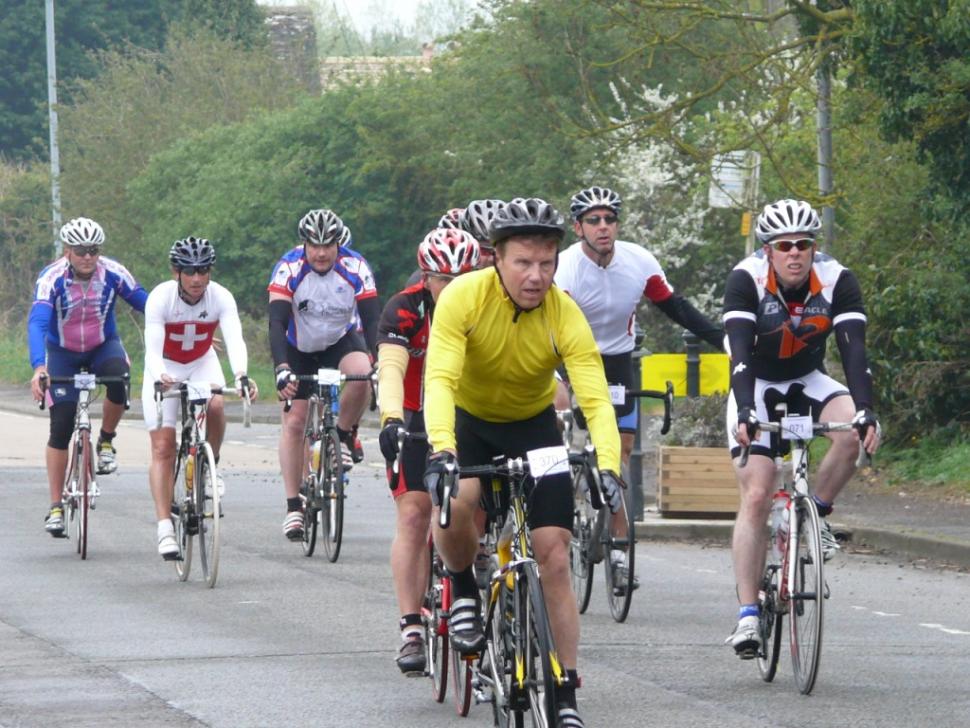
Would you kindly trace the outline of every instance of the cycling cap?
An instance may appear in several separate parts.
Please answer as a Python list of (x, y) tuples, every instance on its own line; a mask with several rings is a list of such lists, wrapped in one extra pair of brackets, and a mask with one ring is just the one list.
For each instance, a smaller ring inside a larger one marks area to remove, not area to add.
[(88, 218), (78, 217), (67, 222), (60, 228), (60, 239), (63, 244), (71, 247), (85, 245), (103, 245), (105, 237), (102, 227), (96, 222)]
[(350, 232), (341, 219), (332, 211), (328, 209), (310, 210), (299, 222), (298, 231), (301, 239), (306, 243), (317, 245), (345, 244), (350, 238)]
[(437, 224), (436, 228), (461, 229), (461, 219), (465, 211), (465, 208), (451, 208), (443, 215), (442, 215)]
[(172, 266), (179, 269), (186, 267), (197, 267), (212, 266), (216, 258), (214, 247), (207, 239), (189, 236), (183, 240), (175, 241), (170, 250), (169, 256)]
[(622, 203), (620, 196), (609, 188), (594, 186), (577, 192), (571, 199), (570, 206), (570, 214), (574, 220), (578, 220), (588, 211), (595, 208), (609, 208), (615, 215), (619, 214)]
[(462, 229), (471, 234), (476, 240), (488, 242), (490, 225), (497, 212), (505, 206), (505, 201), (494, 199), (483, 199), (470, 202), (462, 215), (460, 223)]
[(799, 233), (807, 234), (814, 237), (821, 228), (821, 223), (818, 215), (808, 202), (789, 199), (784, 199), (765, 206), (758, 218), (756, 226), (756, 235), (759, 241), (765, 243), (778, 236), (786, 234)]
[(444, 228), (437, 228), (428, 233), (419, 245), (417, 254), (418, 264), (423, 272), (456, 275), (474, 270), (478, 266), (480, 254), (479, 243), (466, 231)]
[(562, 240), (565, 233), (563, 217), (550, 203), (538, 198), (515, 198), (496, 213), (490, 225), (490, 238), (492, 242), (498, 242), (514, 235), (551, 234)]

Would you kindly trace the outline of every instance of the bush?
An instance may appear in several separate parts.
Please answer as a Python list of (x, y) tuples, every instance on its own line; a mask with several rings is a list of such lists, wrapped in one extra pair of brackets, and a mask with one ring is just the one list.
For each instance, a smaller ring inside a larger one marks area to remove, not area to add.
[(687, 398), (675, 400), (670, 431), (663, 439), (665, 445), (700, 447), (726, 447), (725, 416), (727, 401), (727, 394), (714, 394), (704, 397)]

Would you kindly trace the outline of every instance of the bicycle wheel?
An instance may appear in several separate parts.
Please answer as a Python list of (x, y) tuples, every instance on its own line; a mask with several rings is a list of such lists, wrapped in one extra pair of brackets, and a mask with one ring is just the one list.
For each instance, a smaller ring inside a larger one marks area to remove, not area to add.
[(64, 524), (63, 537), (70, 539), (73, 531), (77, 547), (77, 531), (78, 525), (77, 521), (78, 515), (77, 511), (78, 503), (77, 496), (78, 488), (80, 457), (79, 441), (76, 432), (70, 445), (70, 460), (65, 475), (64, 486), (62, 492), (62, 501), (64, 509)]
[(810, 497), (798, 497), (795, 516), (797, 528), (792, 551), (788, 558), (793, 560), (793, 578), (791, 582), (789, 635), (793, 669), (795, 680), (802, 694), (809, 694), (812, 690), (817, 676), (821, 654), (824, 594), (823, 561), (818, 514), (814, 503)]
[(323, 443), (323, 481), (322, 485), (323, 497), (320, 524), (323, 530), (324, 548), (330, 562), (336, 562), (339, 556), (342, 542), (343, 520), (345, 491), (344, 493), (345, 476), (342, 465), (341, 446), (335, 427), (325, 431)]
[(570, 568), (572, 576), (573, 589), (579, 613), (583, 614), (587, 609), (590, 601), (592, 589), (594, 566), (589, 557), (592, 526), (595, 518), (595, 512), (590, 505), (587, 494), (586, 468), (575, 467), (572, 474), (574, 514), (570, 547)]
[(321, 501), (318, 484), (319, 480), (318, 476), (310, 474), (303, 481), (300, 492), (303, 503), (303, 534), (301, 542), (304, 555), (308, 558), (314, 554), (317, 535), (317, 527), (319, 516), (319, 509), (316, 505)]
[[(427, 666), (432, 680), (433, 696), (436, 702), (440, 703), (444, 701), (447, 691), (449, 660), (449, 643), (446, 614), (451, 601), (449, 580), (443, 576), (437, 579), (432, 571), (431, 579), (432, 585), (429, 591), (430, 601), (430, 611), (427, 630), (429, 652)], [(452, 652), (452, 656), (458, 653)]]
[(778, 607), (779, 591), (778, 587), (779, 581), (780, 567), (776, 564), (767, 564), (761, 588), (762, 596), (760, 603), (760, 618), (759, 625), (761, 641), (761, 649), (758, 655), (758, 666), (760, 675), (765, 682), (771, 682), (776, 674), (780, 651), (783, 622), (783, 615)]
[[(513, 711), (513, 704), (519, 702), (522, 691), (516, 691), (513, 683), (514, 649), (512, 634), (514, 618), (512, 603), (512, 595), (506, 584), (506, 580), (502, 578), (493, 583), (486, 613), (486, 650), (480, 661), (479, 670), (491, 690), (492, 696), (493, 724), (499, 728), (507, 728), (512, 725), (522, 728), (522, 713)], [(497, 557), (492, 556), (494, 572), (498, 568)]]
[(536, 728), (550, 728), (558, 723), (554, 688), (566, 677), (557, 657), (539, 576), (537, 565), (533, 562), (523, 565), (517, 576), (514, 600), (516, 604), (516, 644), (517, 665), (524, 655), (524, 673), (516, 674), (515, 679), (521, 689), (525, 689), (532, 725)]
[(209, 588), (214, 587), (218, 576), (220, 548), (221, 512), (220, 498), (217, 486), (217, 470), (211, 447), (207, 442), (202, 442), (197, 455), (195, 492), (196, 500), (196, 511), (198, 519), (198, 537), (200, 563), (204, 580)]
[(320, 492), (323, 479), (324, 465), (321, 453), (323, 443), (317, 435), (319, 426), (318, 401), (312, 398), (308, 405), (307, 423), (305, 429), (303, 448), (305, 465), (303, 478), (300, 488), (300, 495), (303, 502), (303, 534), (301, 543), (305, 557), (311, 557), (315, 550), (320, 505), (322, 501)]
[[(461, 717), (467, 716), (470, 709), (472, 692), (471, 688), (472, 670), (472, 660), (461, 656), (456, 650), (451, 650), (450, 656), (454, 703), (456, 712)], [(450, 613), (452, 601), (451, 584), (450, 579), (444, 576), (444, 570), (442, 565), (441, 589), (442, 599), (442, 608), (446, 614)], [(438, 636), (447, 646), (448, 640), (447, 620), (442, 620), (443, 628)], [(438, 664), (434, 668), (438, 670)]]
[(93, 485), (93, 455), (90, 440), (90, 433), (83, 429), (79, 435), (79, 443), (80, 459), (78, 471), (77, 518), (77, 549), (82, 560), (86, 559), (89, 528), (89, 508), (90, 502), (89, 498)]
[[(186, 468), (189, 459), (193, 457), (185, 447), (180, 447), (175, 466), (172, 511), (175, 530), (175, 536), (179, 549), (179, 555), (174, 562), (175, 569), (180, 581), (187, 581), (190, 572), (192, 553), (192, 524), (196, 523), (195, 506), (192, 496), (193, 489), (186, 479)], [(195, 465), (193, 464), (193, 482), (195, 479)]]
[[(635, 534), (633, 517), (627, 506), (627, 500), (630, 494), (628, 489), (621, 500), (620, 511), (613, 517), (604, 506), (606, 522), (603, 529), (604, 547), (606, 552), (604, 556), (604, 569), (608, 601), (611, 613), (615, 621), (621, 623), (627, 618), (631, 604), (635, 580)], [(612, 560), (612, 551), (621, 551), (624, 555), (626, 570), (625, 574), (614, 570)], [(626, 536), (614, 536), (612, 532), (615, 528), (614, 521), (626, 524)]]

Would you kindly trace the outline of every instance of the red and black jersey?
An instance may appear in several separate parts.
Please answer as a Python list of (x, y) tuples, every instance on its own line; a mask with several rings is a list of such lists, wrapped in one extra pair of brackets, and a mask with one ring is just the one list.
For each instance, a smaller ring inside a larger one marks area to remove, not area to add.
[(431, 317), (434, 306), (433, 297), (420, 281), (394, 295), (384, 307), (378, 328), (378, 344), (387, 343), (403, 346), (409, 351), (409, 360), (404, 382), (404, 409), (415, 411), (421, 410), (423, 397), (422, 386), (423, 369), (429, 334)]

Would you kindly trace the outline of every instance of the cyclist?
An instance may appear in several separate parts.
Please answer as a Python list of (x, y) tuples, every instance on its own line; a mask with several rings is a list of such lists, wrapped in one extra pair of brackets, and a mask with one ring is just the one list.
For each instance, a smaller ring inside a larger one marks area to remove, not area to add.
[[(304, 428), (311, 383), (291, 381), (291, 376), (314, 374), (322, 367), (338, 368), (347, 375), (367, 375), (371, 370), (371, 355), (376, 359), (376, 336), (380, 309), (373, 274), (361, 254), (344, 247), (351, 237), (349, 227), (330, 209), (314, 209), (305, 214), (297, 226), (302, 243), (285, 254), (276, 264), (269, 282), (269, 340), (276, 373), (276, 386), (280, 400), (292, 400), (292, 407), (283, 413), (278, 455), (286, 493), (286, 514), (283, 525), (285, 537), (300, 542), (303, 534), (302, 506), (299, 491), (304, 458), (303, 447)], [(368, 403), (370, 391), (367, 381), (347, 382), (341, 394), (337, 430), (344, 445), (345, 469), (364, 458), (354, 431)]]
[[(731, 389), (727, 412), (728, 439), (739, 482), (741, 500), (733, 536), (732, 550), (740, 605), (739, 622), (728, 641), (743, 660), (754, 657), (758, 650), (758, 590), (766, 556), (765, 527), (776, 482), (774, 459), (779, 447), (764, 432), (758, 433), (759, 422), (777, 418), (774, 405), (786, 402), (791, 413), (811, 415), (815, 421), (853, 421), (867, 453), (875, 453), (879, 443), (879, 426), (872, 408), (872, 382), (865, 349), (866, 315), (858, 279), (834, 259), (817, 251), (816, 236), (822, 225), (816, 212), (807, 202), (785, 199), (767, 205), (757, 220), (756, 234), (763, 247), (737, 264), (727, 279), (723, 315), (732, 362)], [(859, 440), (853, 432), (827, 433), (832, 445), (819, 466), (813, 498), (822, 517), (831, 514), (833, 501), (854, 472)], [(849, 389), (824, 373), (825, 339), (834, 332)], [(826, 521), (822, 523), (822, 544), (826, 560), (839, 548)], [(750, 445), (750, 458), (745, 467), (739, 467), (738, 455)]]
[[(421, 283), (406, 288), (392, 297), (384, 308), (379, 326), (378, 345), (379, 399), (382, 430), (379, 439), (381, 450), (389, 464), (398, 457), (398, 434), (403, 428), (412, 433), (424, 434), (422, 403), (422, 375), (430, 326), (435, 304), (442, 290), (457, 276), (475, 269), (479, 258), (479, 245), (468, 233), (455, 229), (438, 228), (429, 232), (419, 245), (417, 257), (422, 276)], [(391, 567), (401, 616), (400, 623), (402, 642), (397, 660), (398, 667), (405, 673), (423, 672), (426, 661), (420, 610), (429, 577), (428, 542), (431, 502), (423, 483), (424, 467), (428, 452), (427, 441), (407, 439), (400, 454), (400, 466), (396, 474), (388, 466), (388, 479), (397, 512), (397, 527), (391, 550)]]
[[(587, 318), (599, 348), (608, 382), (629, 389), (639, 389), (639, 383), (635, 382), (632, 355), (634, 347), (634, 324), (637, 307), (644, 297), (675, 322), (691, 331), (718, 349), (722, 348), (723, 330), (698, 311), (688, 300), (673, 290), (656, 258), (642, 246), (617, 239), (622, 200), (614, 190), (604, 187), (593, 186), (576, 193), (571, 199), (570, 212), (578, 241), (562, 253), (554, 282), (575, 300)], [(627, 396), (615, 409), (620, 432), (622, 462), (628, 466), (639, 421), (639, 399)], [(625, 553), (615, 549), (611, 555), (611, 567), (618, 570), (617, 589), (621, 595), (627, 583)], [(556, 405), (559, 410), (569, 409), (569, 397), (565, 383), (560, 382)], [(613, 521), (613, 534), (624, 538), (627, 525), (626, 520), (619, 514)]]
[[(443, 474), (457, 460), (463, 466), (490, 464), (494, 455), (521, 456), (535, 448), (562, 445), (552, 404), (555, 389), (554, 370), (563, 363), (570, 369), (577, 398), (585, 410), (603, 474), (604, 497), (614, 511), (619, 507), (621, 496), (619, 437), (599, 354), (591, 330), (576, 303), (552, 284), (560, 243), (564, 235), (563, 218), (549, 203), (537, 198), (517, 198), (498, 211), (491, 223), (491, 238), (496, 248), (495, 266), (464, 275), (447, 288), (438, 300), (428, 348), (425, 378), (425, 417), (432, 451), (426, 471), (426, 483), (433, 500), (440, 503)], [(531, 496), (528, 516), (556, 645), (569, 679), (556, 693), (561, 726), (584, 726), (576, 710), (575, 695), (579, 619), (569, 575), (568, 557), (573, 511), (569, 472), (546, 477)], [(484, 641), (477, 586), (472, 566), (478, 547), (478, 530), (473, 520), (481, 493), (479, 480), (460, 479), (449, 529), (434, 528), (435, 542), (452, 577), (454, 600), (449, 622), (452, 646), (464, 655), (481, 651)]]
[[(118, 296), (138, 311), (144, 311), (147, 293), (126, 268), (114, 260), (100, 255), (106, 237), (102, 227), (90, 218), (77, 217), (63, 225), (59, 233), (65, 255), (44, 268), (36, 281), (34, 298), (28, 320), (28, 341), (30, 361), (33, 371), (31, 390), (35, 401), (45, 397), (45, 376), (72, 376), (84, 368), (100, 376), (117, 376), (129, 373), (129, 360), (118, 333), (114, 312)], [(58, 384), (47, 389), (50, 418), (50, 434), (45, 454), (51, 505), (45, 521), (45, 530), (56, 538), (64, 535), (62, 495), (77, 402), (77, 390), (71, 386)], [(119, 383), (107, 385), (100, 431), (96, 446), (98, 474), (116, 471), (116, 452), (112, 443), (126, 403), (125, 386)]]
[[(436, 229), (442, 229), (463, 230), (460, 223), (464, 208), (449, 208), (439, 219), (436, 225)], [(425, 271), (419, 266), (410, 274), (405, 283), (405, 288), (409, 288), (423, 281)]]
[[(173, 279), (159, 284), (149, 294), (145, 310), (145, 360), (142, 396), (144, 418), (151, 439), (150, 487), (155, 504), (158, 552), (166, 561), (177, 558), (179, 550), (175, 537), (171, 513), (179, 404), (177, 398), (162, 401), (162, 424), (158, 425), (154, 395), (154, 382), (161, 381), (166, 389), (180, 381), (199, 380), (221, 387), (225, 386), (225, 378), (213, 342), (216, 327), (221, 328), (232, 371), (239, 382), (246, 377), (248, 356), (235, 300), (227, 289), (211, 280), (211, 269), (216, 259), (215, 249), (207, 239), (190, 237), (174, 242), (169, 252)], [(206, 436), (217, 462), (225, 430), (223, 398), (216, 394), (208, 404)], [(217, 485), (221, 495), (225, 489), (222, 477), (217, 471)], [(249, 380), (250, 397), (257, 395), (255, 382)]]
[(462, 229), (469, 233), (479, 242), (481, 253), (480, 267), (485, 268), (490, 267), (494, 260), (494, 248), (491, 243), (490, 236), (490, 225), (498, 211), (502, 209), (506, 203), (497, 199), (481, 199), (470, 201), (462, 213), (459, 223)]

